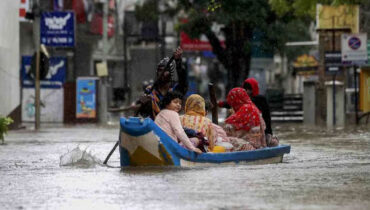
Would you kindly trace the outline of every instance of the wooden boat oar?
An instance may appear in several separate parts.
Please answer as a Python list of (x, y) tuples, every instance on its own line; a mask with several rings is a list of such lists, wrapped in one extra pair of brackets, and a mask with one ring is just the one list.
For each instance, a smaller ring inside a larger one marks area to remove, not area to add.
[(106, 165), (111, 156), (117, 147), (119, 143), (119, 141), (117, 141), (112, 149), (106, 158), (103, 163), (104, 164)]
[(208, 88), (209, 86), (210, 101), (211, 99), (212, 107), (212, 122), (216, 124), (218, 124), (218, 116), (217, 101), (215, 93), (214, 85), (213, 83), (209, 83)]

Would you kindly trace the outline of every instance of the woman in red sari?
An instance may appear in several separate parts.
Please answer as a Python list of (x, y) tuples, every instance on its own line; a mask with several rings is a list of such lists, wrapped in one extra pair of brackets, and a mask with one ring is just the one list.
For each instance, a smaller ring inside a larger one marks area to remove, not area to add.
[(227, 103), (233, 108), (234, 112), (232, 115), (225, 120), (225, 129), (234, 148), (233, 150), (236, 151), (252, 150), (261, 148), (266, 147), (265, 135), (264, 132), (265, 128), (265, 124), (260, 111), (258, 109), (253, 103), (249, 97), (246, 91), (242, 88), (233, 88), (228, 94), (227, 99)]

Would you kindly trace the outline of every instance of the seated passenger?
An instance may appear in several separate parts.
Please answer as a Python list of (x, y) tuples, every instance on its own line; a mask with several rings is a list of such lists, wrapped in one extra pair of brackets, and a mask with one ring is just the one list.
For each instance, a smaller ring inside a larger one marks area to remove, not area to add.
[(235, 151), (252, 150), (261, 148), (266, 147), (265, 134), (264, 132), (265, 128), (265, 124), (261, 115), (261, 113), (258, 109), (252, 102), (249, 97), (246, 91), (242, 88), (233, 88), (228, 94), (227, 99), (227, 103), (233, 108), (234, 112), (232, 115), (225, 120), (225, 130), (228, 135), (230, 140), (234, 147), (233, 150)]
[(182, 116), (180, 118), (181, 123), (184, 128), (187, 128), (192, 129), (203, 134), (209, 141), (209, 145), (208, 148), (211, 152), (214, 146), (215, 139), (215, 135), (212, 128), (212, 121), (206, 117), (206, 113), (205, 104), (204, 98), (197, 94), (191, 94), (187, 99), (185, 105), (185, 114)]
[[(263, 95), (259, 95), (259, 85), (257, 80), (253, 78), (247, 78), (244, 82), (242, 86), (247, 92), (252, 101), (255, 105), (261, 112), (266, 126), (265, 131), (265, 135), (267, 143), (267, 145), (271, 147), (276, 146), (279, 144), (277, 137), (273, 136), (271, 125), (271, 118), (269, 104), (268, 106), (267, 99)], [(222, 101), (218, 102), (218, 106), (225, 108), (231, 108), (226, 102)]]
[(180, 118), (178, 113), (181, 109), (182, 94), (175, 92), (168, 92), (164, 97), (161, 102), (161, 106), (162, 110), (159, 113), (155, 119), (155, 123), (164, 131), (174, 140), (179, 143), (186, 148), (200, 154), (202, 151), (195, 147), (199, 144), (198, 138), (193, 138), (189, 139), (185, 133), (181, 125)]

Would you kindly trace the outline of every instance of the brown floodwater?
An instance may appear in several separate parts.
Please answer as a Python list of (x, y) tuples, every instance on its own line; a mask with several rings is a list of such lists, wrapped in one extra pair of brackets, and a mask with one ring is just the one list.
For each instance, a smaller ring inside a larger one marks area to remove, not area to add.
[(370, 209), (370, 127), (362, 126), (336, 130), (317, 127), (307, 128), (301, 124), (283, 124), (274, 127), (275, 134), (279, 136), (281, 143), (291, 145), (291, 153), (284, 157), (283, 163), (264, 165), (247, 165), (183, 168), (175, 167), (160, 167), (119, 169), (119, 151), (114, 153), (109, 162), (109, 167), (103, 166), (95, 162), (71, 166), (60, 166), (60, 157), (81, 145), (88, 147), (91, 155), (101, 160), (105, 158), (117, 139), (119, 130), (117, 126), (103, 127), (92, 125), (64, 126), (51, 124), (43, 125), (39, 133), (29, 129), (10, 131), (6, 138), (6, 145), (0, 145), (0, 209)]

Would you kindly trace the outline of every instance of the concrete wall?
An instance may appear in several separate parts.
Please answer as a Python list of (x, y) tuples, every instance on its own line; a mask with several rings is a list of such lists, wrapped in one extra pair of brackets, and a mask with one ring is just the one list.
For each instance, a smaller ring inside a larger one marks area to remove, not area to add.
[(2, 20), (0, 23), (0, 114), (4, 115), (8, 115), (17, 108), (20, 104), (20, 84), (19, 77), (20, 79), (19, 56), (19, 22), (18, 18), (19, 12), (19, 1), (11, 0), (0, 0), (0, 20)]

